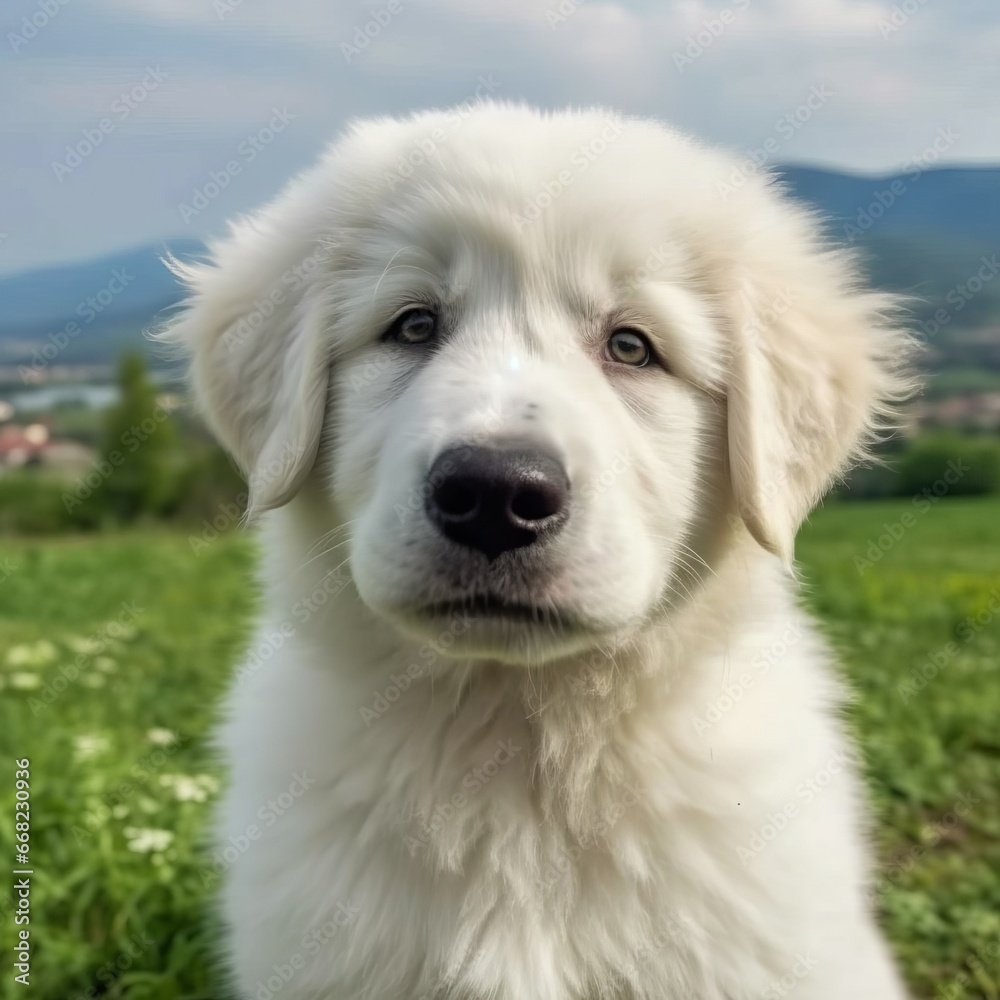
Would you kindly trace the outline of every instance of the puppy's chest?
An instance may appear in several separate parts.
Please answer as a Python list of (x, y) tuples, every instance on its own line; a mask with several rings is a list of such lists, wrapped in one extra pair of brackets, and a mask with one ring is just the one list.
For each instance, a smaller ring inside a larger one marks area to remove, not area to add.
[(563, 759), (558, 766), (546, 761), (536, 730), (524, 722), (511, 726), (494, 728), (466, 754), (421, 765), (411, 760), (413, 773), (408, 796), (399, 816), (402, 840), (410, 859), (438, 873), (472, 876), (488, 857), (490, 871), (529, 896), (546, 896), (560, 881), (577, 879), (586, 868), (616, 857), (624, 844), (655, 828), (649, 801), (644, 798), (636, 771), (616, 756), (613, 760)]
[(654, 826), (654, 801), (640, 792), (642, 780), (657, 780), (655, 773), (642, 775), (639, 761), (630, 757), (628, 744), (611, 740), (608, 732), (589, 719), (585, 724), (557, 724), (513, 697), (507, 705), (467, 703), (430, 738), (422, 734), (393, 759), (391, 786), (406, 788), (397, 819), (408, 856), (435, 871), (459, 873), (475, 867), (479, 854), (488, 853), (496, 867), (514, 882), (530, 879), (543, 892), (557, 871), (580, 867), (572, 862), (615, 853), (618, 843)]
[[(263, 836), (265, 844), (236, 866), (229, 885), (232, 899), (283, 898), (268, 929), (291, 954), (319, 914), (342, 900), (360, 914), (316, 961), (315, 976), (367, 983), (376, 968), (383, 997), (512, 998), (545, 997), (549, 1000), (660, 1000), (676, 997), (716, 1000), (740, 994), (721, 981), (711, 942), (725, 941), (741, 980), (761, 983), (771, 942), (761, 940), (765, 902), (735, 853), (744, 833), (734, 830), (725, 779), (707, 772), (672, 734), (680, 731), (653, 698), (631, 697), (620, 675), (611, 695), (588, 689), (532, 704), (504, 673), (495, 684), (481, 683), (458, 704), (437, 684), (433, 695), (415, 686), (371, 727), (297, 727), (266, 766), (276, 775), (303, 765), (316, 783)], [(242, 804), (261, 801), (258, 788), (234, 798), (228, 821), (235, 832), (252, 820)]]
[[(409, 789), (404, 807), (389, 824), (391, 851), (401, 842), (404, 880), (420, 896), (437, 928), (437, 979), (458, 982), (483, 952), (510, 956), (503, 976), (526, 983), (520, 995), (588, 997), (586, 977), (605, 984), (605, 1000), (644, 999), (651, 984), (677, 992), (658, 995), (723, 997), (703, 941), (724, 939), (745, 956), (749, 974), (759, 969), (757, 957), (767, 951), (752, 920), (745, 920), (727, 896), (746, 892), (733, 878), (733, 853), (724, 843), (711, 844), (716, 825), (689, 805), (704, 775), (686, 774), (684, 759), (663, 748), (657, 758), (641, 752), (635, 741), (613, 737), (607, 729), (546, 728), (546, 721), (518, 712), (501, 712), (477, 727), (474, 735), (460, 727), (455, 742), (445, 738), (432, 755), (408, 754), (397, 760), (402, 773), (389, 784)], [(579, 970), (582, 981), (574, 985), (556, 976), (547, 992), (526, 987), (539, 970), (551, 968), (553, 955), (563, 955), (562, 968)]]

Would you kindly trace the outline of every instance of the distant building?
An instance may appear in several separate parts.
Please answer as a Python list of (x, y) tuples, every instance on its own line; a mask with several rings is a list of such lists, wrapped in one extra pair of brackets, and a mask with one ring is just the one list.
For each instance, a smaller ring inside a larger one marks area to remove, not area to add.
[(18, 467), (41, 463), (45, 452), (50, 443), (49, 430), (44, 424), (33, 424), (25, 426), (9, 423), (0, 425), (0, 466), (9, 467)]
[(49, 429), (43, 422), (24, 425), (3, 422), (0, 426), (0, 475), (5, 470), (30, 466), (44, 466), (65, 474), (76, 474), (87, 469), (94, 455), (93, 449), (77, 441), (51, 438)]
[(1000, 392), (984, 392), (952, 396), (939, 400), (920, 403), (915, 408), (917, 419), (923, 427), (952, 427), (958, 429), (997, 430), (1000, 426)]

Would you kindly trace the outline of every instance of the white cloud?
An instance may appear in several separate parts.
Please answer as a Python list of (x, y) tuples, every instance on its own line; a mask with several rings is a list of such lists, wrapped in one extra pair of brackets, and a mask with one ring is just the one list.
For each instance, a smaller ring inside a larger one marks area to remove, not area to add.
[[(834, 94), (804, 126), (782, 140), (781, 158), (859, 169), (890, 170), (920, 152), (942, 125), (960, 134), (949, 154), (953, 160), (1000, 159), (1000, 10), (983, 0), (947, 5), (941, 0), (917, 0), (913, 13), (900, 19), (897, 0), (686, 0), (666, 5), (657, 0), (482, 0), (400, 0), (401, 8), (349, 59), (343, 49), (390, 0), (97, 0), (92, 4), (69, 3), (31, 42), (0, 64), (0, 132), (6, 133), (16, 183), (0, 188), (0, 230), (9, 234), (1, 249), (7, 260), (21, 263), (103, 249), (169, 232), (178, 196), (277, 106), (286, 106), (299, 118), (254, 174), (219, 199), (218, 217), (250, 208), (306, 162), (347, 118), (462, 100), (485, 74), (499, 82), (497, 96), (553, 106), (596, 103), (663, 118), (714, 143), (742, 149), (761, 143), (816, 85)], [(160, 65), (171, 76), (122, 123), (118, 133), (56, 192), (45, 161), (102, 116), (122, 90), (140, 80), (147, 64)], [(680, 73), (675, 58), (729, 7), (735, 13)], [(37, 8), (37, 0), (10, 0), (6, 21), (14, 27)], [(207, 214), (198, 224), (214, 228), (220, 220)]]

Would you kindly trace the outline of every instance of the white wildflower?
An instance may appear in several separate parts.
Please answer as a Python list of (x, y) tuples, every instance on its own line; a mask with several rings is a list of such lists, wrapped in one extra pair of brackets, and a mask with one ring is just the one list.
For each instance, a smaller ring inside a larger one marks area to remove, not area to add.
[(127, 846), (129, 850), (139, 853), (163, 852), (171, 844), (174, 838), (174, 834), (168, 830), (152, 828), (142, 828), (128, 827), (123, 831), (128, 841)]
[(12, 688), (23, 690), (29, 690), (38, 688), (41, 684), (41, 679), (35, 674), (23, 672), (10, 674), (9, 683)]
[(87, 760), (104, 753), (109, 747), (110, 743), (107, 737), (102, 735), (92, 735), (84, 734), (75, 737), (73, 741), (74, 749), (74, 754), (77, 760)]
[(7, 653), (6, 658), (6, 664), (13, 666), (25, 666), (30, 665), (31, 659), (31, 647), (25, 644), (21, 644), (10, 648)]
[(177, 742), (177, 735), (170, 729), (153, 727), (146, 732), (146, 737), (149, 742), (159, 746), (167, 746)]
[(182, 774), (165, 774), (160, 776), (159, 782), (161, 786), (169, 788), (173, 791), (174, 797), (180, 801), (206, 802), (210, 794), (218, 790), (218, 782), (209, 775), (190, 776)]
[(213, 794), (219, 791), (219, 781), (211, 775), (203, 774), (195, 777), (195, 779), (208, 793)]
[(101, 653), (105, 647), (105, 643), (93, 637), (72, 637), (66, 640), (66, 644), (76, 653), (80, 655), (91, 656)]
[(32, 644), (23, 644), (11, 647), (8, 651), (6, 657), (7, 664), (11, 666), (34, 668), (44, 666), (54, 661), (58, 657), (58, 652), (55, 646), (47, 640), (40, 640)]

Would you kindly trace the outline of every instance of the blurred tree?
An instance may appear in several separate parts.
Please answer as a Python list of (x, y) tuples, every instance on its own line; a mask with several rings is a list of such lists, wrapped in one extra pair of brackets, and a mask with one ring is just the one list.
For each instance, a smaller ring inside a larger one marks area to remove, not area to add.
[(98, 466), (102, 481), (94, 492), (94, 500), (110, 518), (122, 522), (132, 521), (144, 515), (156, 516), (163, 513), (172, 501), (175, 490), (178, 449), (176, 430), (168, 412), (158, 400), (156, 388), (150, 379), (143, 357), (129, 352), (120, 359), (117, 376), (120, 400), (108, 413)]

